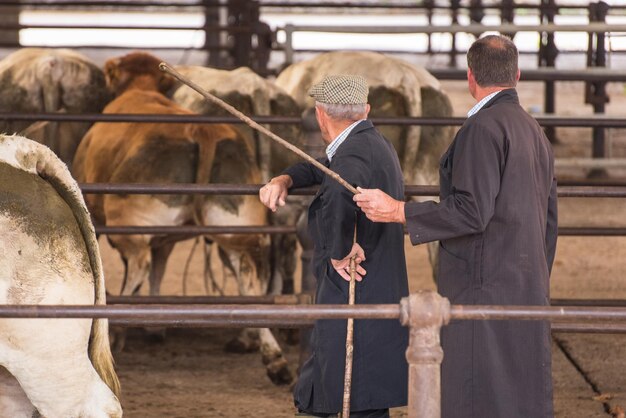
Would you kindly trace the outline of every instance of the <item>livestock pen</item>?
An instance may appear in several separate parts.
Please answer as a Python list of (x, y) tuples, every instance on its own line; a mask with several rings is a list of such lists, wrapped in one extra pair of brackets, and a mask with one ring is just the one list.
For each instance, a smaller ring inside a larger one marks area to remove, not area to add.
[[(611, 157), (624, 157), (620, 134), (626, 123), (619, 108), (625, 79), (619, 43), (623, 27), (612, 22), (623, 15), (624, 5), (611, 5), (604, 23), (576, 28), (581, 34), (591, 33), (592, 45), (583, 42), (571, 51), (560, 48), (556, 57), (554, 48), (564, 27), (549, 21), (577, 10), (589, 13), (592, 5), (560, 4), (551, 1), (528, 4), (509, 2), (471, 2), (452, 1), (444, 3), (427, 1), (385, 5), (353, 4), (349, 11), (367, 9), (401, 14), (412, 10), (434, 18), (433, 25), (449, 18), (440, 30), (454, 34), (421, 34), (423, 50), (386, 51), (411, 57), (429, 68), (447, 89), (457, 89), (466, 72), (461, 68), (445, 68), (452, 64), (460, 66), (467, 32), (485, 30), (476, 14), (485, 11), (484, 24), (494, 24), (496, 17), (506, 23), (513, 12), (528, 24), (525, 14), (532, 14), (540, 42), (522, 51), (522, 60), (529, 68), (522, 68), (522, 90), (532, 91), (532, 99), (526, 97), (524, 103), (544, 108), (536, 118), (547, 129), (586, 128), (573, 134), (556, 135), (555, 152), (564, 175), (560, 190), (565, 216), (560, 231), (563, 245), (553, 275), (555, 306), (584, 306), (565, 312), (592, 313), (597, 306), (621, 306), (626, 298), (623, 289), (623, 238), (625, 225), (619, 222), (624, 192), (623, 161)], [(266, 416), (289, 416), (289, 391), (273, 392), (260, 386), (269, 384), (261, 374), (253, 378), (240, 369), (261, 369), (256, 358), (243, 356), (234, 361), (214, 350), (215, 361), (208, 359), (209, 346), (214, 345), (215, 334), (189, 333), (178, 330), (179, 345), (150, 346), (138, 339), (118, 360), (128, 396), (124, 404), (128, 416), (253, 416), (255, 403)], [(288, 44), (287, 27), (273, 28), (272, 38), (264, 51), (258, 43), (263, 37), (253, 31), (253, 14), (238, 13), (223, 2), (142, 1), (62, 2), (52, 5), (36, 1), (6, 2), (1, 6), (33, 11), (126, 10), (137, 16), (145, 13), (146, 7), (175, 14), (186, 9), (207, 18), (197, 25), (147, 25), (143, 29), (165, 29), (169, 36), (189, 30), (206, 34), (203, 40), (193, 46), (150, 47), (171, 62), (201, 62), (229, 68), (248, 64), (269, 77), (285, 62), (284, 55), (291, 53), (294, 61), (324, 49), (325, 45), (312, 47), (296, 42)], [(626, 401), (622, 379), (623, 335), (604, 335), (591, 332), (623, 333), (621, 322), (601, 323), (596, 321), (554, 323), (555, 356), (557, 417), (618, 416)], [(231, 317), (229, 326), (270, 325), (258, 304), (307, 302), (291, 295), (244, 298), (228, 296), (220, 300), (201, 295), (201, 287), (194, 288), (188, 298), (180, 297), (180, 271), (191, 246), (187, 242), (176, 259), (166, 299), (125, 299), (112, 296), (109, 300), (126, 304), (177, 304), (161, 308), (172, 316), (165, 320), (153, 315), (138, 320), (130, 317), (146, 314), (128, 310), (125, 319), (116, 319), (125, 325), (224, 326), (223, 319), (216, 319), (206, 305), (202, 317), (189, 320), (176, 315), (187, 308), (181, 303), (201, 304), (252, 303), (254, 307), (230, 307), (220, 313)], [(259, 185), (119, 185), (83, 184), (84, 193), (202, 193), (257, 194)], [(20, 22), (3, 13), (3, 33), (99, 29), (110, 35), (126, 30), (141, 31), (134, 23), (85, 24)], [(188, 234), (264, 232), (296, 232), (296, 225), (285, 227), (242, 228), (238, 225), (176, 229), (162, 225), (144, 229), (130, 225), (116, 228), (96, 226), (101, 234), (141, 233), (164, 234), (183, 231)], [(0, 118), (28, 120), (132, 121), (163, 122), (169, 119), (158, 115), (32, 114), (5, 113)], [(259, 2), (261, 22), (267, 14), (298, 10), (308, 15), (312, 8), (328, 17), (347, 5), (324, 2)], [(434, 287), (422, 248), (408, 253), (409, 268), (421, 279), (413, 281), (412, 290)], [(99, 59), (129, 49), (125, 45), (89, 44), (74, 34), (75, 42), (68, 45)], [(465, 118), (428, 118), (375, 119), (374, 124), (405, 124), (460, 125)], [(182, 383), (179, 375), (160, 373), (155, 369), (167, 362), (187, 370), (194, 384)], [(585, 93), (598, 105), (596, 116), (572, 110)], [(196, 116), (186, 118), (174, 117), (170, 121), (192, 123), (237, 122), (231, 118)], [(435, 186), (409, 185), (408, 196), (432, 196), (438, 194)], [(112, 294), (117, 291), (115, 256), (103, 248), (111, 268), (108, 273)], [(311, 319), (283, 321), (284, 311), (277, 305), (276, 315), (282, 319), (274, 325), (308, 327)], [(598, 54), (597, 40), (605, 40), (606, 68), (588, 60)], [(301, 123), (301, 118), (256, 118), (259, 123)], [(605, 140), (586, 141), (586, 134), (592, 130), (609, 134)], [(602, 169), (603, 178), (587, 179), (587, 168)], [(241, 375), (232, 382), (217, 376), (219, 370), (224, 375)], [(7, 49), (24, 46), (5, 37)], [(304, 25), (296, 22), (291, 28), (295, 38)], [(219, 392), (249, 390), (224, 398)], [(229, 15), (239, 15), (234, 25), (225, 24)], [(250, 311), (259, 312), (244, 320), (236, 316)], [(254, 378), (263, 381), (251, 389), (246, 383)], [(606, 97), (618, 101), (600, 110)], [(227, 409), (209, 402), (214, 398), (216, 403), (231, 403)], [(513, 25), (501, 27), (512, 32), (522, 29)], [(461, 115), (465, 105), (457, 102), (455, 107)], [(586, 68), (575, 69), (573, 63), (583, 63)], [(550, 83), (559, 86), (559, 92), (549, 87)], [(289, 354), (297, 362), (297, 351)], [(416, 23), (411, 30), (424, 29)], [(216, 362), (231, 364), (221, 368)], [(569, 282), (575, 272), (578, 278)]]

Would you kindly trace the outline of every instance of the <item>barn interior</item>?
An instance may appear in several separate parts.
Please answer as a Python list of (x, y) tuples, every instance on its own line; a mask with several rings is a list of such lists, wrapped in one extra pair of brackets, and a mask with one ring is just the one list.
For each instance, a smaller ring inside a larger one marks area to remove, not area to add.
[[(28, 48), (67, 49), (83, 55), (101, 69), (109, 59), (135, 51), (145, 51), (172, 65), (229, 70), (247, 66), (258, 76), (273, 83), (288, 66), (333, 51), (374, 51), (427, 70), (450, 99), (451, 115), (396, 113), (374, 115), (373, 124), (405, 133), (407, 126), (418, 126), (422, 131), (442, 126), (457, 131), (475, 101), (467, 91), (465, 52), (474, 39), (484, 33), (510, 34), (520, 52), (521, 81), (518, 87), (521, 104), (543, 127), (552, 144), (559, 187), (559, 240), (551, 281), (552, 306), (600, 309), (623, 318), (626, 305), (626, 143), (626, 4), (620, 1), (546, 0), (326, 0), (322, 1), (300, 0), (6, 0), (0, 3), (0, 81), (8, 73), (2, 63), (15, 52)], [(155, 323), (140, 316), (117, 323), (128, 331), (123, 350), (114, 353), (123, 393), (121, 401), (125, 417), (293, 417), (291, 384), (273, 385), (253, 346), (242, 347), (240, 353), (226, 352), (223, 348), (239, 336), (241, 324), (206, 323), (181, 320)], [(296, 265), (289, 267), (282, 283), (270, 282), (267, 295), (243, 296), (218, 247), (208, 245), (202, 237), (208, 234), (244, 234), (243, 225), (231, 222), (217, 227), (153, 225), (144, 231), (161, 239), (169, 234), (184, 234), (188, 239), (177, 242), (165, 268), (160, 296), (151, 295), (147, 283), (133, 295), (120, 296), (125, 270), (124, 261), (107, 240), (107, 234), (138, 234), (142, 226), (96, 224), (110, 304), (167, 305), (173, 309), (191, 304), (309, 304), (315, 285), (309, 268), (311, 243), (298, 240)], [(612, 321), (553, 322), (552, 342), (555, 417), (624, 417), (626, 406), (626, 322)], [(87, 124), (114, 120), (94, 110), (40, 109), (16, 106), (18, 98), (12, 94), (0, 100), (0, 128), (25, 132), (38, 123), (81, 122)], [(85, 195), (105, 193), (179, 195), (257, 195), (259, 184), (230, 184), (218, 187), (177, 184), (80, 184)], [(304, 150), (315, 157), (322, 154), (317, 129), (305, 115), (284, 110), (254, 119), (289, 136), (291, 127), (302, 129)], [(283, 321), (271, 326), (294, 376), (302, 358), (300, 343), (306, 343), (311, 324)], [(412, 247), (407, 237), (405, 244), (410, 290), (436, 290), (426, 245)], [(192, 118), (170, 118), (173, 123), (227, 123), (243, 128), (240, 120), (227, 114), (205, 109)], [(256, 233), (286, 233), (292, 240), (303, 231), (297, 217), (260, 226)], [(434, 182), (411, 183), (408, 197), (435, 197), (439, 190)], [(150, 124), (163, 121), (156, 115), (117, 115), (119, 120)], [(302, 198), (287, 202), (302, 209), (314, 192), (306, 189)], [(145, 325), (167, 327), (166, 337), (145, 331)], [(394, 418), (411, 416), (406, 407), (391, 411)], [(205, 265), (209, 259), (212, 274), (209, 280)], [(239, 110), (254, 113), (254, 105)]]

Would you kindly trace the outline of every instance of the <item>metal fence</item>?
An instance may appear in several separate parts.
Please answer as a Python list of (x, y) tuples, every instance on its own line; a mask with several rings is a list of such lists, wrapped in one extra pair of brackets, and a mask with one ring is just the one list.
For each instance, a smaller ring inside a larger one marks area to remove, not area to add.
[(104, 318), (143, 325), (222, 326), (256, 327), (301, 325), (317, 319), (376, 319), (399, 320), (405, 326), (410, 327), (410, 336), (406, 356), (409, 366), (408, 386), (409, 390), (408, 416), (412, 418), (437, 418), (441, 416), (440, 367), (444, 355), (439, 338), (440, 328), (453, 320), (528, 320), (579, 325), (596, 324), (609, 330), (626, 327), (626, 308), (519, 306), (450, 305), (448, 300), (431, 291), (421, 291), (401, 300), (399, 305), (310, 305), (306, 306), (288, 305), (214, 305), (210, 306), (192, 305), (183, 306), (159, 305), (113, 306), (78, 306), (0, 305), (0, 318)]

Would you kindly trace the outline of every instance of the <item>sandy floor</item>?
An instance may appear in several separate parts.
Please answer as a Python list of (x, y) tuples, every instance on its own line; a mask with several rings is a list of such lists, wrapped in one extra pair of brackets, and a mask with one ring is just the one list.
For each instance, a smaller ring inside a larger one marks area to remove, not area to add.
[[(144, 341), (142, 330), (131, 330), (125, 351), (116, 355), (117, 369), (123, 385), (123, 405), (126, 417), (290, 417), (293, 413), (289, 387), (272, 385), (267, 378), (258, 354), (228, 354), (223, 351), (224, 345), (238, 330), (170, 330), (165, 343), (153, 344)], [(578, 418), (596, 417), (619, 416), (620, 408), (626, 408), (625, 337), (620, 335), (583, 335), (559, 334), (555, 336), (554, 355), (555, 408), (557, 417)], [(622, 274), (626, 269), (626, 237), (562, 237), (559, 241), (552, 281), (552, 296), (556, 298), (611, 298), (626, 299), (626, 280)], [(606, 199), (561, 199), (559, 211), (561, 226), (623, 226), (626, 201)], [(556, 157), (590, 156), (590, 129), (559, 129), (558, 136), (560, 141), (555, 147)], [(412, 247), (406, 244), (411, 289), (434, 288), (424, 246)], [(582, 83), (558, 83), (557, 111), (562, 114), (582, 115), (591, 113), (590, 107), (583, 104)], [(182, 273), (192, 242), (185, 242), (178, 245), (169, 263), (163, 287), (163, 294), (182, 295)], [(109, 290), (115, 294), (119, 292), (121, 265), (116, 254), (103, 241), (102, 250)], [(448, 82), (443, 85), (451, 94), (456, 114), (462, 114), (474, 104), (462, 82)], [(523, 107), (529, 108), (543, 103), (540, 83), (527, 83), (519, 88)], [(197, 251), (189, 267), (188, 294), (204, 294), (201, 282), (201, 260)], [(623, 158), (626, 153), (626, 138), (623, 132), (613, 130), (609, 132), (611, 156)], [(609, 85), (612, 101), (607, 111), (618, 115), (626, 102), (622, 84)], [(280, 341), (294, 370), (298, 357), (298, 348)], [(570, 171), (561, 175), (582, 176), (584, 171)], [(393, 411), (395, 417), (405, 416), (403, 410)], [(621, 172), (609, 172), (615, 176)]]

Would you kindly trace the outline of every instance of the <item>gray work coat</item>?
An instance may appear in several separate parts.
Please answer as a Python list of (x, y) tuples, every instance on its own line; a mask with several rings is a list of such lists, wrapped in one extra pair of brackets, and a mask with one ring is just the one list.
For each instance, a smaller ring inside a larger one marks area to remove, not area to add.
[[(551, 147), (540, 126), (520, 107), (516, 91), (509, 89), (500, 92), (477, 113), (468, 118), (440, 162), (440, 202), (407, 203), (405, 210), (411, 240), (414, 245), (440, 239), (438, 291), (454, 304), (503, 305), (549, 305), (549, 276), (555, 253), (557, 234), (557, 211), (556, 188)], [(493, 321), (455, 321), (442, 328), (441, 336), (444, 353), (442, 368), (442, 417), (447, 418), (540, 418), (553, 416), (552, 398), (550, 325), (546, 322), (530, 321)]]
[[(292, 177), (294, 188), (320, 184), (320, 189), (309, 207), (308, 218), (309, 232), (314, 244), (313, 270), (317, 280), (316, 304), (347, 304), (349, 285), (332, 267), (330, 259), (342, 259), (348, 255), (353, 243), (355, 221), (357, 225), (357, 241), (365, 251), (366, 261), (361, 264), (367, 272), (362, 281), (356, 283), (356, 304), (396, 304), (409, 293), (404, 254), (404, 234), (401, 224), (383, 224), (370, 222), (354, 203), (350, 192), (309, 163), (302, 163), (291, 167), (284, 172)], [(407, 401), (407, 363), (405, 355), (408, 342), (408, 330), (396, 320), (355, 320), (351, 405), (352, 411), (388, 408), (405, 405)], [(303, 365), (294, 393), (295, 405), (306, 412), (335, 413), (341, 412), (344, 376), (346, 328), (346, 320), (323, 320), (316, 323), (312, 336), (312, 356)], [(363, 121), (357, 125), (339, 147), (331, 162), (325, 159), (325, 163), (349, 183), (366, 188), (380, 188), (397, 199), (404, 198), (403, 178), (397, 155), (393, 147), (373, 126), (370, 121)]]

